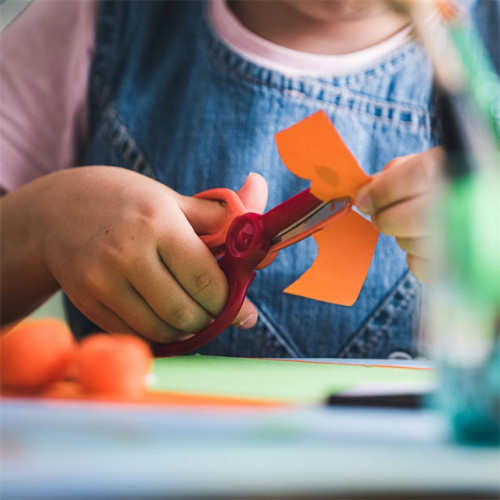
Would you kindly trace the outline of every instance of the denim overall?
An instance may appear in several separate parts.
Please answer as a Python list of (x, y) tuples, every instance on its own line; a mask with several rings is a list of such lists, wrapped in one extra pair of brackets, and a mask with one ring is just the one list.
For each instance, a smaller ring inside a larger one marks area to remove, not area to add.
[[(91, 70), (89, 95), (90, 129), (89, 145), (81, 164), (121, 166), (151, 177), (188, 196), (216, 186), (237, 190), (250, 172), (258, 172), (266, 178), (269, 185), (268, 209), (307, 187), (309, 183), (292, 175), (281, 162), (274, 141), (274, 134), (319, 110), (325, 110), (361, 166), (370, 174), (380, 171), (393, 157), (421, 152), (433, 146), (432, 75), (427, 58), (415, 43), (407, 43), (371, 67), (358, 72), (335, 78), (288, 77), (249, 62), (233, 51), (220, 40), (210, 23), (204, 2), (139, 2), (105, 1), (100, 4), (95, 54)], [(313, 262), (317, 249), (312, 237), (282, 251), (269, 267), (259, 271), (247, 295), (259, 310), (258, 324), (248, 331), (230, 328), (197, 352), (218, 355), (269, 357), (350, 357), (357, 358), (413, 357), (417, 354), (422, 323), (422, 286), (408, 271), (405, 254), (392, 238), (381, 235), (369, 273), (358, 300), (353, 307), (336, 306), (282, 293), (283, 289), (303, 273)], [(97, 330), (68, 303), (70, 322), (77, 336)]]

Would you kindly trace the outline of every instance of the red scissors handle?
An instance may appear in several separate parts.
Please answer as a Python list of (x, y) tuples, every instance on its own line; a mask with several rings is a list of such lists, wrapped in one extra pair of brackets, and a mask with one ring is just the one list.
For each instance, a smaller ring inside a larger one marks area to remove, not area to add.
[[(225, 202), (227, 209), (226, 221), (215, 234), (200, 236), (217, 258), (224, 250), (224, 254), (217, 262), (226, 275), (229, 287), (229, 297), (224, 309), (217, 319), (203, 330), (188, 339), (174, 343), (153, 345), (153, 353), (157, 356), (170, 356), (182, 354), (197, 349), (212, 340), (230, 325), (239, 312), (250, 284), (256, 274), (254, 269), (261, 268), (270, 263), (275, 253), (270, 253), (273, 238), (282, 230), (322, 203), (306, 189), (262, 215), (254, 213), (245, 213), (245, 208), (237, 193), (226, 188), (217, 188), (197, 194), (196, 197), (217, 200)], [(296, 238), (281, 246), (279, 244), (272, 252), (300, 240)], [(317, 228), (302, 234), (301, 239), (313, 233)]]
[(214, 233), (206, 234), (200, 236), (203, 242), (208, 246), (215, 257), (219, 257), (224, 253), (226, 246), (226, 240), (230, 226), (238, 216), (248, 212), (244, 204), (236, 192), (226, 188), (215, 188), (195, 194), (194, 197), (222, 202), (226, 205), (227, 214), (224, 222), (220, 228)]
[(166, 344), (155, 344), (153, 351), (156, 356), (170, 356), (182, 354), (197, 349), (212, 340), (231, 324), (241, 307), (249, 286), (256, 274), (254, 269), (264, 258), (267, 254), (270, 246), (270, 239), (265, 230), (263, 216), (255, 213), (247, 213), (236, 218), (230, 226), (227, 237), (226, 250), (223, 256), (219, 261), (219, 265), (226, 275), (229, 283), (229, 299), (224, 309), (218, 318), (201, 332), (188, 339), (174, 343)]

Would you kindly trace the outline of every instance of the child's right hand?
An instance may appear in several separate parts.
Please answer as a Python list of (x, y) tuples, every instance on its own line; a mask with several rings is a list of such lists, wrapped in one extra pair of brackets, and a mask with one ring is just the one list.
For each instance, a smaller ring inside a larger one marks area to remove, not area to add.
[[(34, 296), (33, 288), (45, 292), (59, 284), (78, 308), (90, 319), (105, 330), (117, 332), (132, 332), (158, 342), (171, 342), (185, 338), (207, 326), (223, 309), (228, 297), (227, 279), (209, 250), (197, 235), (216, 231), (225, 218), (226, 210), (219, 202), (183, 196), (152, 179), (124, 169), (112, 167), (82, 167), (58, 172), (41, 178), (6, 196), (2, 201), (2, 210), (6, 223), (3, 228), (2, 287), (3, 322), (10, 322), (27, 313)], [(248, 177), (239, 193), (250, 211), (263, 211), (267, 198), (267, 185), (261, 176), (254, 174)], [(256, 308), (246, 299), (233, 324), (247, 328), (255, 324), (257, 317)], [(22, 240), (29, 247), (31, 254), (24, 248), (15, 250)], [(30, 235), (24, 240), (17, 234), (20, 230)]]

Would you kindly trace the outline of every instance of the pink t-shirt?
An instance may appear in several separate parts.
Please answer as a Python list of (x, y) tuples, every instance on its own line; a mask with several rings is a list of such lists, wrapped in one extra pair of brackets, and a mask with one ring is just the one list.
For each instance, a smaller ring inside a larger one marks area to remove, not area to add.
[[(36, 178), (54, 171), (75, 166), (85, 147), (87, 138), (87, 84), (94, 47), (96, 0), (41, 0), (32, 2), (14, 22), (6, 28), (0, 39), (0, 186), (8, 192)], [(212, 0), (210, 6), (210, 19), (216, 34), (235, 51), (255, 63), (291, 76), (338, 75), (367, 66), (404, 43), (409, 37), (409, 27), (375, 46), (351, 54), (334, 56), (305, 53), (277, 45), (259, 37), (244, 27), (232, 13), (224, 0)]]
[(353, 71), (357, 71), (383, 57), (408, 40), (410, 36), (411, 27), (409, 26), (387, 39), (375, 45), (362, 50), (347, 54), (337, 55), (324, 55), (302, 52), (278, 45), (260, 37), (243, 26), (229, 8), (225, 0), (211, 0), (210, 7), (210, 18), (215, 30), (227, 45), (247, 59), (261, 66), (284, 73), (288, 76), (329, 76), (345, 74)]
[(3, 31), (0, 42), (0, 186), (8, 192), (38, 177), (56, 170), (74, 166), (85, 144), (87, 134), (86, 125), (87, 108), (86, 103), (87, 83), (94, 42), (95, 2), (84, 0), (71, 1), (61, 0), (34, 1)]

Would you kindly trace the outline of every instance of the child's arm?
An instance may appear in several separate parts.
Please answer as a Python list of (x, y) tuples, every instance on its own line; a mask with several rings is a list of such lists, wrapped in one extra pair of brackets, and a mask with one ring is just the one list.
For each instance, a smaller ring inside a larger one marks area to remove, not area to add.
[(430, 213), (433, 203), (433, 192), (436, 187), (443, 158), (443, 148), (434, 148), (423, 153), (397, 158), (388, 163), (380, 173), (374, 176), (373, 181), (360, 190), (356, 199), (356, 205), (362, 213), (372, 216), (372, 220), (379, 230), (386, 235), (395, 236), (399, 245), (407, 254), (408, 265), (415, 276), (423, 281), (427, 281), (429, 273), (430, 246), (429, 242), (430, 234)]
[[(1, 198), (1, 307), (3, 324), (14, 321), (27, 314), (61, 286), (83, 313), (105, 330), (119, 332), (134, 332), (155, 341), (168, 342), (204, 328), (224, 307), (228, 292), (226, 279), (209, 250), (197, 235), (216, 230), (225, 216), (225, 208), (217, 202), (182, 196), (156, 181), (125, 169), (110, 167), (81, 167), (54, 173), (40, 178)], [(267, 195), (265, 181), (259, 176), (253, 175), (248, 178), (242, 189), (243, 195), (254, 199), (253, 210), (263, 210)], [(246, 300), (234, 323), (239, 326), (252, 327), (258, 315), (253, 306)]]

